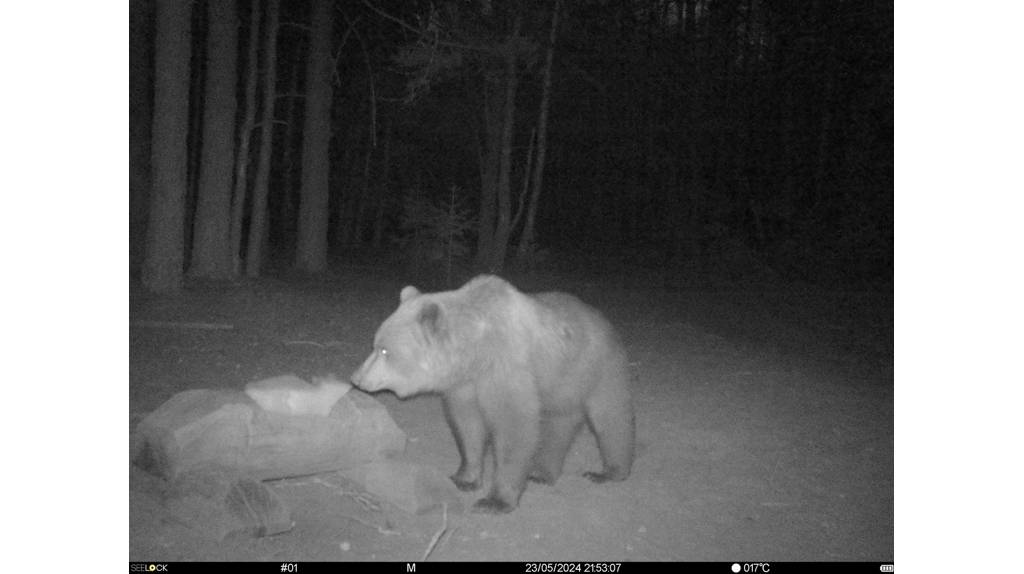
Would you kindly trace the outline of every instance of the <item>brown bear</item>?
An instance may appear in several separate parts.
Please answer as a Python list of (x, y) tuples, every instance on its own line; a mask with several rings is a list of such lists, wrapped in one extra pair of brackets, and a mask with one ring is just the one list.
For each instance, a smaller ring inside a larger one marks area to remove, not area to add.
[(623, 480), (630, 474), (634, 451), (634, 423), (625, 352), (610, 324), (599, 312), (568, 293), (525, 295), (497, 276), (477, 276), (458, 290), (423, 294), (410, 285), (401, 290), (399, 307), (377, 330), (372, 354), (351, 378), (355, 386), (370, 392), (389, 390), (401, 398), (421, 393), (440, 393), (461, 457), (461, 465), (451, 479), (463, 491), (477, 490), (482, 484), (484, 451), (490, 451), (494, 463), (490, 493), (473, 505), (476, 512), (502, 513), (516, 509), (527, 479), (550, 484), (559, 479), (566, 454), (584, 420), (595, 434), (603, 461), (603, 471), (584, 474), (595, 483)]

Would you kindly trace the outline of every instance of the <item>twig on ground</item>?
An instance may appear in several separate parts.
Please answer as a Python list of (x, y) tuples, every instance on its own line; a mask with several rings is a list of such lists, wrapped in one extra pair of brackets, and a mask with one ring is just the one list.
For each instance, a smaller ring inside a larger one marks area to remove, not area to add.
[(447, 524), (447, 503), (443, 503), (443, 521), (441, 527), (434, 535), (425, 551), (421, 561), (426, 561), (437, 545), (439, 541), (448, 529)]
[(363, 525), (369, 528), (377, 530), (380, 533), (386, 535), (392, 535), (401, 534), (397, 531), (388, 529), (382, 526), (369, 522), (348, 514), (342, 513), (339, 516), (346, 518)]
[(145, 328), (173, 328), (188, 329), (211, 330), (233, 330), (235, 325), (220, 323), (190, 322), (160, 321), (149, 321), (145, 320), (141, 321), (130, 322), (130, 326)]
[(284, 341), (283, 344), (288, 345), (307, 345), (314, 346), (320, 348), (324, 348), (325, 346), (324, 344), (314, 341), (296, 340), (291, 341)]
[(341, 341), (329, 341), (322, 343), (316, 341), (298, 340), (283, 341), (283, 345), (308, 345), (320, 348), (339, 347), (344, 345)]

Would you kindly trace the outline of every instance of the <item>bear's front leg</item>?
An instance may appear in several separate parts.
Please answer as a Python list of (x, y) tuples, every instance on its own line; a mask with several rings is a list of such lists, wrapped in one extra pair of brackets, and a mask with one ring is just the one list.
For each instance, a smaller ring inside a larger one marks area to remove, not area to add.
[(512, 383), (501, 391), (502, 400), (482, 403), (497, 408), (485, 409), (484, 416), (489, 429), (495, 464), (492, 487), (487, 497), (479, 500), (473, 506), (473, 511), (494, 514), (510, 512), (518, 506), (519, 499), (524, 489), (528, 472), (538, 445), (540, 426), (540, 414), (539, 403), (532, 391), (532, 385)]
[(446, 416), (455, 439), (460, 456), (460, 466), (457, 472), (450, 477), (454, 484), (462, 491), (474, 491), (479, 489), (482, 483), (482, 465), (486, 434), (483, 417), (476, 400), (475, 392), (472, 386), (465, 386), (446, 395), (443, 402)]

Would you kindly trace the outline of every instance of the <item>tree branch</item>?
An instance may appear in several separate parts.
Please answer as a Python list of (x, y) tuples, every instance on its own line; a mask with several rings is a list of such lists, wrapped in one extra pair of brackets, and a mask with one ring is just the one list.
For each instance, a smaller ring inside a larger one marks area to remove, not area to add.
[(433, 38), (426, 34), (421, 30), (413, 26), (407, 22), (380, 9), (375, 6), (367, 0), (363, 0), (363, 4), (370, 10), (384, 18), (398, 24), (403, 28), (411, 32), (424, 41), (451, 48), (461, 50), (467, 50), (493, 54), (498, 52), (492, 48), (487, 46), (477, 46)]
[[(369, 55), (364, 41), (361, 35), (355, 28), (355, 23), (359, 21), (357, 17), (356, 21), (350, 22), (350, 30), (353, 30), (360, 44), (364, 57), (364, 61), (367, 68), (369, 89), (370, 89), (371, 110), (370, 127), (372, 147), (377, 147), (376, 121), (377, 115), (377, 106), (375, 90), (374, 74)], [(348, 21), (350, 20), (345, 13), (339, 9), (343, 17)]]

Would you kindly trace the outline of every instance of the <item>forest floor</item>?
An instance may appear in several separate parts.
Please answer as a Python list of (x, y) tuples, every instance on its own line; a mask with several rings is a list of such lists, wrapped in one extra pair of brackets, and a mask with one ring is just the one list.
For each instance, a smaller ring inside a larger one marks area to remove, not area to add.
[[(620, 332), (635, 372), (634, 392), (638, 448), (632, 475), (625, 482), (596, 485), (580, 476), (601, 464), (593, 437), (584, 429), (569, 455), (563, 476), (555, 486), (529, 485), (516, 512), (500, 516), (448, 513), (448, 531), (429, 555), (429, 560), (596, 561), (892, 561), (894, 549), (893, 291), (826, 290), (804, 286), (669, 288), (639, 272), (617, 277), (568, 278), (549, 273), (510, 278), (522, 291), (567, 290), (603, 311)], [(306, 378), (331, 372), (346, 378), (368, 355), (377, 325), (397, 307), (399, 290), (408, 282), (381, 269), (341, 267), (329, 279), (284, 279), (225, 285), (193, 285), (180, 296), (162, 299), (133, 290), (130, 299), (129, 433), (143, 417), (178, 392), (190, 389), (240, 389), (249, 381), (290, 372)], [(289, 532), (260, 539), (235, 534), (223, 542), (208, 539), (170, 517), (154, 494), (160, 481), (130, 463), (129, 561), (243, 560), (248, 561), (420, 561), (444, 521), (440, 510), (412, 518), (392, 509), (370, 509), (352, 504), (325, 480), (289, 480), (267, 483), (291, 509), (295, 527)], [(410, 439), (405, 457), (452, 474), (459, 457), (437, 397), (425, 396), (402, 401), (385, 393), (376, 395)], [(227, 331), (137, 326), (142, 321), (225, 323), (235, 327)], [(466, 507), (480, 495), (465, 494)]]

